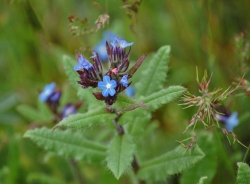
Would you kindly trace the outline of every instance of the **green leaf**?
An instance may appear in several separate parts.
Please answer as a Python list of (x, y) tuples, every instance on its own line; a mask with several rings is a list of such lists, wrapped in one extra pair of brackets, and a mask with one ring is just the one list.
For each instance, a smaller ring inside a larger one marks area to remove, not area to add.
[(31, 183), (31, 184), (35, 183), (44, 184), (65, 184), (67, 183), (61, 180), (57, 179), (56, 179), (50, 176), (46, 175), (42, 173), (30, 173), (27, 178), (27, 183)]
[(120, 94), (119, 94), (115, 103), (115, 104), (112, 106), (116, 109), (121, 113), (127, 111), (131, 111), (135, 109), (140, 107), (148, 109), (148, 107), (146, 105), (139, 101), (133, 98), (131, 98), (122, 93)]
[(215, 138), (211, 132), (204, 132), (197, 137), (197, 141), (203, 151), (206, 155), (200, 162), (201, 163), (197, 164), (193, 167), (187, 171), (183, 173), (180, 179), (180, 183), (183, 184), (192, 184), (197, 183), (202, 176), (207, 176), (207, 180), (203, 182), (207, 184), (211, 183), (216, 172), (217, 164), (217, 148), (214, 142), (216, 142)]
[(148, 106), (151, 111), (153, 111), (157, 109), (162, 105), (166, 104), (172, 101), (177, 99), (185, 90), (185, 88), (181, 86), (170, 86), (170, 87), (163, 89), (148, 96), (141, 99), (143, 102), (144, 103)]
[(75, 71), (74, 70), (74, 66), (78, 64), (77, 63), (76, 60), (66, 55), (64, 55), (63, 58), (63, 63), (66, 74), (68, 77), (69, 81), (73, 87), (77, 90), (81, 88), (81, 86), (76, 82), (80, 80), (78, 73)]
[(123, 173), (129, 169), (133, 160), (133, 156), (135, 148), (135, 145), (133, 141), (132, 136), (128, 135), (129, 134), (125, 134), (120, 136), (118, 135), (114, 138), (110, 144), (110, 145), (107, 152), (108, 154), (108, 156), (106, 160), (107, 162), (107, 166), (112, 172), (117, 179), (119, 179)]
[(140, 82), (136, 84), (136, 93), (143, 96), (147, 96), (155, 92), (160, 91), (163, 87), (164, 82), (165, 82), (167, 77), (168, 63), (170, 51), (170, 46), (162, 46), (157, 52), (154, 56), (152, 60), (148, 64), (147, 69), (142, 72), (141, 76), (141, 80)]
[(105, 159), (106, 153), (106, 147), (100, 144), (93, 141), (86, 140), (81, 134), (77, 132), (73, 132), (69, 130), (65, 131), (59, 130), (53, 132), (49, 129), (44, 127), (39, 129), (29, 130), (23, 136), (29, 138), (39, 146), (46, 150), (51, 151), (59, 155), (64, 156), (69, 158), (73, 158), (77, 160), (83, 160), (91, 162), (102, 161)]
[(204, 154), (196, 144), (193, 149), (187, 150), (183, 147), (179, 146), (175, 149), (163, 155), (148, 161), (142, 164), (140, 169), (138, 173), (138, 177), (143, 180), (150, 180), (148, 179), (157, 180), (162, 180), (166, 179), (167, 176), (179, 173), (190, 168), (191, 167), (199, 161), (205, 156)]
[(77, 128), (75, 129), (85, 128), (98, 124), (107, 122), (111, 121), (110, 122), (114, 119), (116, 115), (108, 113), (105, 108), (101, 107), (102, 108), (97, 108), (87, 112), (83, 114), (83, 113), (72, 114), (58, 123), (53, 129), (54, 130), (59, 127), (64, 128)]
[(23, 105), (18, 105), (17, 107), (17, 111), (25, 117), (31, 121), (38, 121), (44, 118), (38, 111), (31, 107), (27, 105), (21, 104)]
[(123, 113), (121, 117), (119, 119), (118, 124), (123, 125), (129, 123), (134, 123), (134, 121), (136, 118), (141, 119), (142, 119), (147, 116), (149, 115), (149, 116), (151, 115), (147, 109), (137, 108), (139, 109), (136, 109), (132, 111), (128, 111)]
[(242, 162), (238, 162), (237, 164), (238, 168), (238, 172), (237, 179), (238, 184), (249, 184), (250, 182), (250, 168), (247, 164)]

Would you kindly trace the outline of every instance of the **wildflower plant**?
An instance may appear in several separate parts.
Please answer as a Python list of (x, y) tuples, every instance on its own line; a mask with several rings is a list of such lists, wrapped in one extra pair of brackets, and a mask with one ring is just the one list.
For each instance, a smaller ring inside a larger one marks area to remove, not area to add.
[[(51, 129), (43, 127), (27, 131), (24, 136), (29, 138), (42, 148), (68, 158), (72, 158), (77, 161), (82, 161), (92, 163), (98, 163), (112, 171), (115, 178), (120, 179), (123, 174), (132, 172), (138, 182), (142, 183), (153, 180), (163, 180), (168, 176), (178, 173), (191, 167), (205, 156), (197, 144), (187, 150), (180, 146), (156, 157), (145, 160), (141, 159), (142, 155), (146, 150), (141, 149), (139, 145), (144, 144), (148, 133), (154, 130), (151, 120), (153, 112), (163, 105), (168, 103), (176, 99), (182, 95), (185, 90), (182, 86), (172, 86), (165, 88), (170, 50), (170, 46), (163, 46), (152, 56), (150, 61), (145, 61), (146, 55), (143, 55), (130, 67), (131, 62), (129, 56), (133, 43), (115, 38), (111, 43), (106, 42), (106, 48), (109, 62), (109, 66), (106, 70), (103, 66), (98, 53), (93, 53), (90, 59), (91, 61), (78, 52), (76, 52), (76, 61), (68, 56), (63, 56), (63, 63), (70, 82), (77, 91), (78, 98), (84, 102), (84, 111), (76, 110), (77, 108), (70, 103), (65, 105), (61, 112), (62, 119)], [(91, 126), (93, 130), (99, 126), (103, 127), (95, 136), (89, 135), (87, 129)], [(71, 129), (85, 129), (83, 133), (73, 131)], [(138, 68), (144, 64), (142, 71), (137, 74)], [(126, 89), (131, 91), (128, 96), (125, 93)], [(110, 135), (104, 138), (103, 134)], [(130, 87), (133, 82), (133, 88)]]

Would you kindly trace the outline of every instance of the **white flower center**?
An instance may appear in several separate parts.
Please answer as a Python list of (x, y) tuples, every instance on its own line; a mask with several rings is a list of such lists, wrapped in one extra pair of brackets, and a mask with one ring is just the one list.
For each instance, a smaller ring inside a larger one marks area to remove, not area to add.
[(106, 86), (107, 89), (110, 89), (111, 88), (111, 84), (109, 83), (107, 83)]

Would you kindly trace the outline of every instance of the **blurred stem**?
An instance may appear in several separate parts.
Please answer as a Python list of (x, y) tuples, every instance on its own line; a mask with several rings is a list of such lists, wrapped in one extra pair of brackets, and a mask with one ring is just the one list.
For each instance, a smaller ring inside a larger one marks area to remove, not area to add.
[(249, 153), (250, 145), (250, 143), (248, 147), (248, 148), (244, 156), (243, 162), (245, 162), (248, 154)]
[[(123, 115), (121, 113), (117, 112), (117, 110), (110, 107), (108, 107), (108, 108), (111, 113), (115, 113), (117, 115), (115, 119), (113, 121), (114, 125), (119, 136), (123, 136), (121, 135), (125, 134), (125, 132), (123, 126), (118, 124), (118, 122), (119, 118)], [(132, 164), (133, 172), (136, 174), (140, 168), (140, 167), (136, 158), (135, 154), (134, 153), (133, 158)], [(145, 184), (147, 183), (143, 180), (138, 180), (138, 183), (141, 184)]]
[(80, 169), (77, 162), (73, 159), (71, 159), (69, 160), (73, 170), (73, 173), (75, 180), (76, 181), (78, 182), (76, 183), (83, 184), (85, 183), (82, 175), (80, 171)]
[(224, 147), (221, 142), (221, 140), (219, 136), (219, 134), (217, 128), (215, 129), (215, 133), (219, 143), (218, 148), (220, 149), (219, 151), (222, 158), (230, 172), (230, 175), (234, 177), (235, 177), (235, 171), (232, 165), (229, 160), (229, 159), (225, 151), (225, 149), (223, 149)]

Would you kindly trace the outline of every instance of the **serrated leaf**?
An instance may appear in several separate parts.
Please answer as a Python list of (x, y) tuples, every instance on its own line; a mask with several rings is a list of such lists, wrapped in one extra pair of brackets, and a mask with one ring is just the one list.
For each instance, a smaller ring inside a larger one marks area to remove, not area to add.
[(242, 162), (238, 162), (237, 164), (238, 168), (237, 180), (238, 184), (249, 184), (250, 182), (250, 168), (247, 164)]
[(143, 108), (148, 109), (148, 107), (146, 105), (139, 101), (133, 98), (131, 98), (127, 96), (124, 94), (119, 94), (115, 103), (115, 104), (112, 106), (116, 109), (121, 113), (127, 111), (131, 111), (135, 109), (140, 107)]
[(203, 176), (207, 176), (206, 181), (203, 182), (207, 184), (211, 183), (216, 172), (217, 164), (217, 149), (215, 144), (213, 143), (217, 141), (216, 140), (211, 132), (204, 132), (197, 137), (197, 140), (198, 144), (202, 146), (201, 148), (206, 155), (200, 162), (201, 163), (197, 164), (193, 167), (187, 171), (183, 173), (180, 179), (180, 183), (183, 184), (191, 184), (198, 183), (199, 179)]
[(107, 152), (108, 155), (106, 159), (107, 163), (107, 166), (112, 172), (117, 179), (119, 179), (124, 172), (130, 167), (133, 160), (133, 156), (135, 148), (135, 145), (131, 136), (127, 134), (123, 134), (125, 135), (117, 135), (111, 142)]
[(141, 100), (148, 106), (151, 111), (153, 111), (157, 109), (161, 106), (170, 102), (177, 99), (177, 98), (181, 96), (181, 95), (185, 90), (185, 88), (181, 86), (171, 86), (167, 88), (166, 88), (152, 94), (147, 96), (148, 97), (143, 97)]
[(78, 63), (76, 63), (75, 59), (72, 58), (66, 55), (64, 55), (63, 58), (63, 63), (66, 74), (68, 77), (70, 83), (76, 90), (81, 89), (81, 86), (76, 82), (80, 80), (79, 77), (78, 73), (75, 71), (74, 70), (74, 66)]
[(147, 180), (151, 179), (154, 180), (163, 180), (170, 175), (176, 174), (188, 169), (191, 167), (199, 161), (205, 156), (204, 154), (196, 144), (193, 149), (187, 150), (183, 147), (179, 146), (175, 149), (163, 155), (148, 161), (142, 164), (138, 173), (138, 177), (143, 180)]
[(163, 87), (164, 82), (165, 82), (167, 77), (168, 63), (170, 52), (170, 46), (162, 46), (157, 52), (154, 56), (152, 60), (148, 63), (147, 69), (142, 72), (141, 77), (142, 80), (138, 83), (136, 85), (136, 89), (137, 89), (136, 93), (142, 96), (147, 96), (155, 92), (160, 91)]
[(87, 112), (83, 114), (83, 113), (72, 114), (58, 123), (53, 129), (53, 130), (59, 127), (64, 128), (77, 128), (75, 129), (85, 128), (98, 124), (111, 121), (115, 118), (115, 114), (111, 114), (107, 112), (105, 108), (101, 107)]
[(39, 146), (48, 151), (51, 151), (59, 155), (64, 156), (69, 158), (73, 158), (77, 160), (83, 160), (92, 162), (101, 161), (105, 159), (106, 153), (106, 148), (105, 146), (100, 144), (93, 141), (86, 140), (80, 133), (69, 131), (71, 130), (64, 131), (60, 130), (56, 130), (53, 132), (49, 129), (44, 127), (39, 129), (29, 130), (24, 134), (24, 137), (29, 138)]
[(143, 118), (148, 115), (150, 116), (150, 114), (148, 110), (147, 109), (139, 108), (137, 109), (136, 109), (132, 111), (128, 111), (123, 113), (121, 117), (119, 119), (118, 124), (123, 125), (129, 123), (133, 123), (135, 119), (135, 118), (139, 117), (137, 118)]

